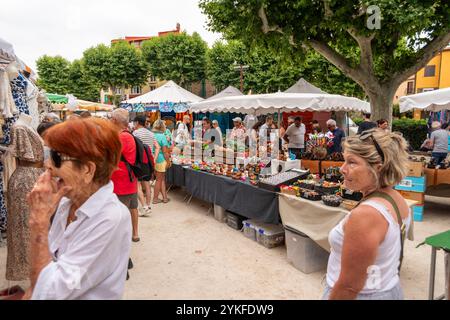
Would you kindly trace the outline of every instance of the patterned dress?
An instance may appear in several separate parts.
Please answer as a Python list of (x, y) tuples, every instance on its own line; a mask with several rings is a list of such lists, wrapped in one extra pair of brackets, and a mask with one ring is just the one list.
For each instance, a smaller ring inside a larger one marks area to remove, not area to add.
[[(18, 166), (9, 180), (7, 195), (8, 208), (7, 249), (6, 279), (13, 281), (20, 281), (29, 279), (30, 272), (29, 249), (30, 238), (28, 221), (29, 215), (29, 209), (26, 197), (33, 187), (38, 178), (45, 170), (40, 168)], [(32, 129), (27, 126), (17, 124), (12, 127), (11, 134), (11, 152), (18, 160), (30, 162), (42, 162), (44, 159), (43, 142), (39, 135)]]

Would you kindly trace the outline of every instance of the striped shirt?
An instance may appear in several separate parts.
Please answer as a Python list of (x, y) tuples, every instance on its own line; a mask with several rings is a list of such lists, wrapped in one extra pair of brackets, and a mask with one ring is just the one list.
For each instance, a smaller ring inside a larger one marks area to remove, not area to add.
[(145, 128), (139, 128), (133, 132), (133, 135), (138, 138), (145, 144), (152, 148), (153, 146), (154, 140), (155, 138), (153, 132)]

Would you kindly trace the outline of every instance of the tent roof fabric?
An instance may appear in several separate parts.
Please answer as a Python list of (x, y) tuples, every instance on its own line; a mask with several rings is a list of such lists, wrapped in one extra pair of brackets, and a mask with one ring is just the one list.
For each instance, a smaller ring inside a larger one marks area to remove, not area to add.
[(191, 112), (197, 113), (202, 112), (235, 112), (259, 115), (279, 112), (290, 112), (298, 110), (305, 111), (355, 111), (370, 112), (370, 103), (356, 98), (337, 95), (323, 94), (282, 93), (281, 91), (276, 93), (268, 94), (236, 96), (227, 97), (190, 104), (191, 108)]
[(242, 96), (243, 94), (240, 90), (232, 86), (229, 86), (223, 90), (215, 95), (207, 99), (207, 101), (216, 99), (229, 96)]
[(51, 103), (56, 103), (60, 104), (64, 103), (68, 103), (68, 98), (64, 95), (53, 94), (47, 93), (46, 95), (48, 99)]
[(412, 109), (420, 109), (429, 111), (433, 111), (450, 110), (450, 88), (446, 88), (412, 95), (404, 96), (399, 99), (400, 107), (400, 112), (406, 112)]
[(179, 86), (173, 81), (168, 81), (167, 83), (160, 87), (154, 90), (140, 96), (122, 102), (122, 103), (133, 104), (158, 103), (165, 102), (182, 103), (180, 102), (189, 103), (198, 102), (204, 100), (204, 99), (190, 92)]
[(307, 81), (305, 79), (301, 78), (291, 87), (284, 92), (287, 93), (313, 93), (322, 94), (326, 94), (328, 93), (321, 90), (321, 89), (313, 85)]

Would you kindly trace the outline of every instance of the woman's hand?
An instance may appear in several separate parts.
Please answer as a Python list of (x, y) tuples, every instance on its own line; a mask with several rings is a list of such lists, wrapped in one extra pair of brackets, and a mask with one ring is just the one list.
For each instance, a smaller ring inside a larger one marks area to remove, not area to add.
[(56, 182), (52, 178), (50, 172), (47, 170), (39, 177), (32, 190), (27, 196), (27, 200), (30, 208), (30, 215), (29, 222), (31, 227), (35, 226), (48, 225), (51, 217), (55, 212), (62, 197), (63, 197), (73, 188), (66, 186), (58, 190)]

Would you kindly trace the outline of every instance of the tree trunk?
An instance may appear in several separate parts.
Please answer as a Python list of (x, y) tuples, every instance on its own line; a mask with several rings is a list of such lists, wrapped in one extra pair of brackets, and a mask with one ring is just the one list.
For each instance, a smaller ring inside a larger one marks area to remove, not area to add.
[(367, 93), (370, 100), (371, 108), (371, 120), (376, 121), (382, 119), (386, 119), (391, 127), (392, 125), (393, 98), (395, 94), (395, 90), (390, 87), (381, 87), (378, 92), (373, 92)]

